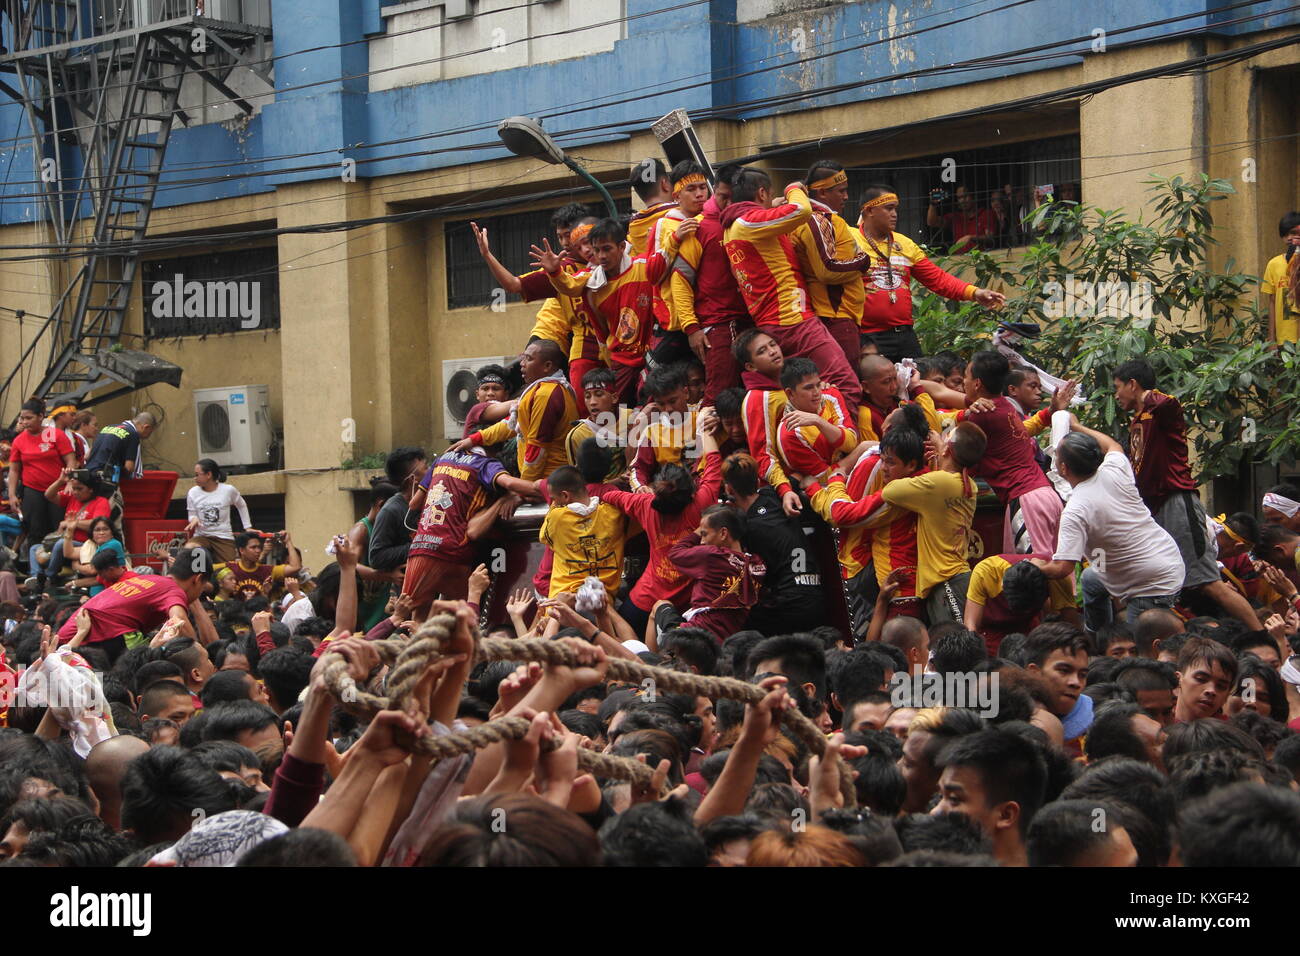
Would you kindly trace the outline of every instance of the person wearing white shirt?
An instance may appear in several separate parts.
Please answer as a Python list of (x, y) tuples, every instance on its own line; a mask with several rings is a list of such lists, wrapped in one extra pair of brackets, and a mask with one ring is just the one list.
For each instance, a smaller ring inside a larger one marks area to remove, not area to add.
[(1127, 621), (1132, 626), (1141, 612), (1153, 607), (1172, 608), (1181, 593), (1186, 568), (1175, 540), (1156, 522), (1138, 493), (1130, 463), (1119, 444), (1108, 436), (1084, 427), (1071, 415), (1071, 431), (1057, 447), (1056, 464), (1059, 472), (1073, 490), (1061, 516), (1056, 550), (1051, 561), (1032, 559), (1050, 579), (1073, 575), (1076, 563), (1087, 560), (1090, 565), (1082, 577), (1086, 628), (1094, 633), (1113, 617), (1111, 597), (1125, 600)]
[(194, 468), (194, 485), (187, 494), (187, 510), (189, 521), (186, 527), (187, 547), (201, 546), (209, 550), (215, 563), (231, 563), (237, 559), (231, 516), (232, 508), (238, 511), (244, 530), (254, 532), (246, 502), (233, 486), (225, 483), (225, 476), (216, 462), (211, 459), (204, 459), (197, 462)]

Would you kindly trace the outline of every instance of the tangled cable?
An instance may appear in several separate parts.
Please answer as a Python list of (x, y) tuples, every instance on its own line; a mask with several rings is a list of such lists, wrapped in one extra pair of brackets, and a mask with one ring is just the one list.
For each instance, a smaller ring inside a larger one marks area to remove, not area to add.
[[(382, 698), (359, 687), (347, 672), (347, 662), (338, 653), (327, 653), (323, 679), (344, 708), (365, 718), (384, 708), (404, 709), (427, 666), (442, 656), (456, 622), (451, 614), (440, 614), (426, 620), (409, 640), (395, 639), (371, 642), (391, 668), (387, 677), (388, 696)], [(755, 705), (767, 695), (759, 686), (732, 678), (698, 675), (647, 665), (635, 659), (607, 658), (607, 675), (614, 680), (644, 685), (648, 681), (653, 691), (738, 700)], [(561, 642), (532, 638), (513, 639), (481, 637), (475, 628), (475, 660), (500, 661), (534, 661), (555, 666), (586, 666), (574, 649)], [(434, 738), (420, 738), (418, 749), (437, 758), (470, 752), (507, 739), (519, 739), (527, 733), (530, 722), (520, 717), (501, 717), (462, 733)], [(627, 780), (645, 789), (653, 771), (641, 762), (579, 749), (579, 768), (595, 775)], [(796, 708), (779, 711), (779, 717), (819, 758), (826, 754), (826, 736)], [(847, 807), (857, 805), (850, 767), (840, 762), (840, 789)]]

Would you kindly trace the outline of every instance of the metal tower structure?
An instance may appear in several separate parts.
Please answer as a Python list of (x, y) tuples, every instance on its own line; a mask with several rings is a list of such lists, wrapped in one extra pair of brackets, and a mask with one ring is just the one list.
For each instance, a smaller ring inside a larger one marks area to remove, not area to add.
[(226, 83), (233, 71), (243, 65), (272, 84), (264, 60), (269, 56), (270, 0), (0, 0), (0, 91), (23, 105), (52, 257), (72, 263), (70, 277), (49, 315), (0, 388), (0, 402), (18, 373), (43, 347), (48, 355), (34, 395), (91, 405), (157, 382), (179, 385), (181, 369), (143, 352), (122, 348), (120, 341), (171, 132), (178, 122), (189, 126), (191, 118), (180, 105), (186, 77), (196, 76), (247, 115), (254, 108)]

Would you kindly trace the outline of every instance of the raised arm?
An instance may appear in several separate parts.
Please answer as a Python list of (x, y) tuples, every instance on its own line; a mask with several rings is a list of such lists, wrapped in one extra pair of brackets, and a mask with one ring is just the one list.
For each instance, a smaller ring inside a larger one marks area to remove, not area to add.
[(470, 223), (475, 237), (478, 249), (496, 283), (510, 293), (521, 294), (521, 282), (512, 272), (504, 267), (495, 257), (490, 249), (487, 229), (479, 227), (474, 221)]
[(1110, 436), (1082, 425), (1074, 414), (1071, 414), (1071, 431), (1077, 432), (1088, 435), (1095, 439), (1101, 448), (1103, 455), (1116, 451), (1123, 451), (1121, 445)]

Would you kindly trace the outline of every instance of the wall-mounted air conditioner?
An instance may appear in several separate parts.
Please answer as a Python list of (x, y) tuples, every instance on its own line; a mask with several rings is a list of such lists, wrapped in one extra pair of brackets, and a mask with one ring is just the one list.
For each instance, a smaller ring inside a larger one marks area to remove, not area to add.
[(194, 390), (193, 395), (197, 428), (198, 458), (212, 458), (222, 467), (257, 465), (265, 465), (271, 462), (274, 429), (270, 416), (269, 388), (265, 385), (244, 385)]
[(476, 371), (486, 365), (493, 364), (508, 366), (518, 358), (518, 354), (507, 356), (494, 356), (443, 360), (442, 365), (444, 428), (444, 437), (449, 441), (457, 441), (461, 439), (466, 418), (470, 410), (477, 402), (476, 396), (477, 380), (475, 375)]

